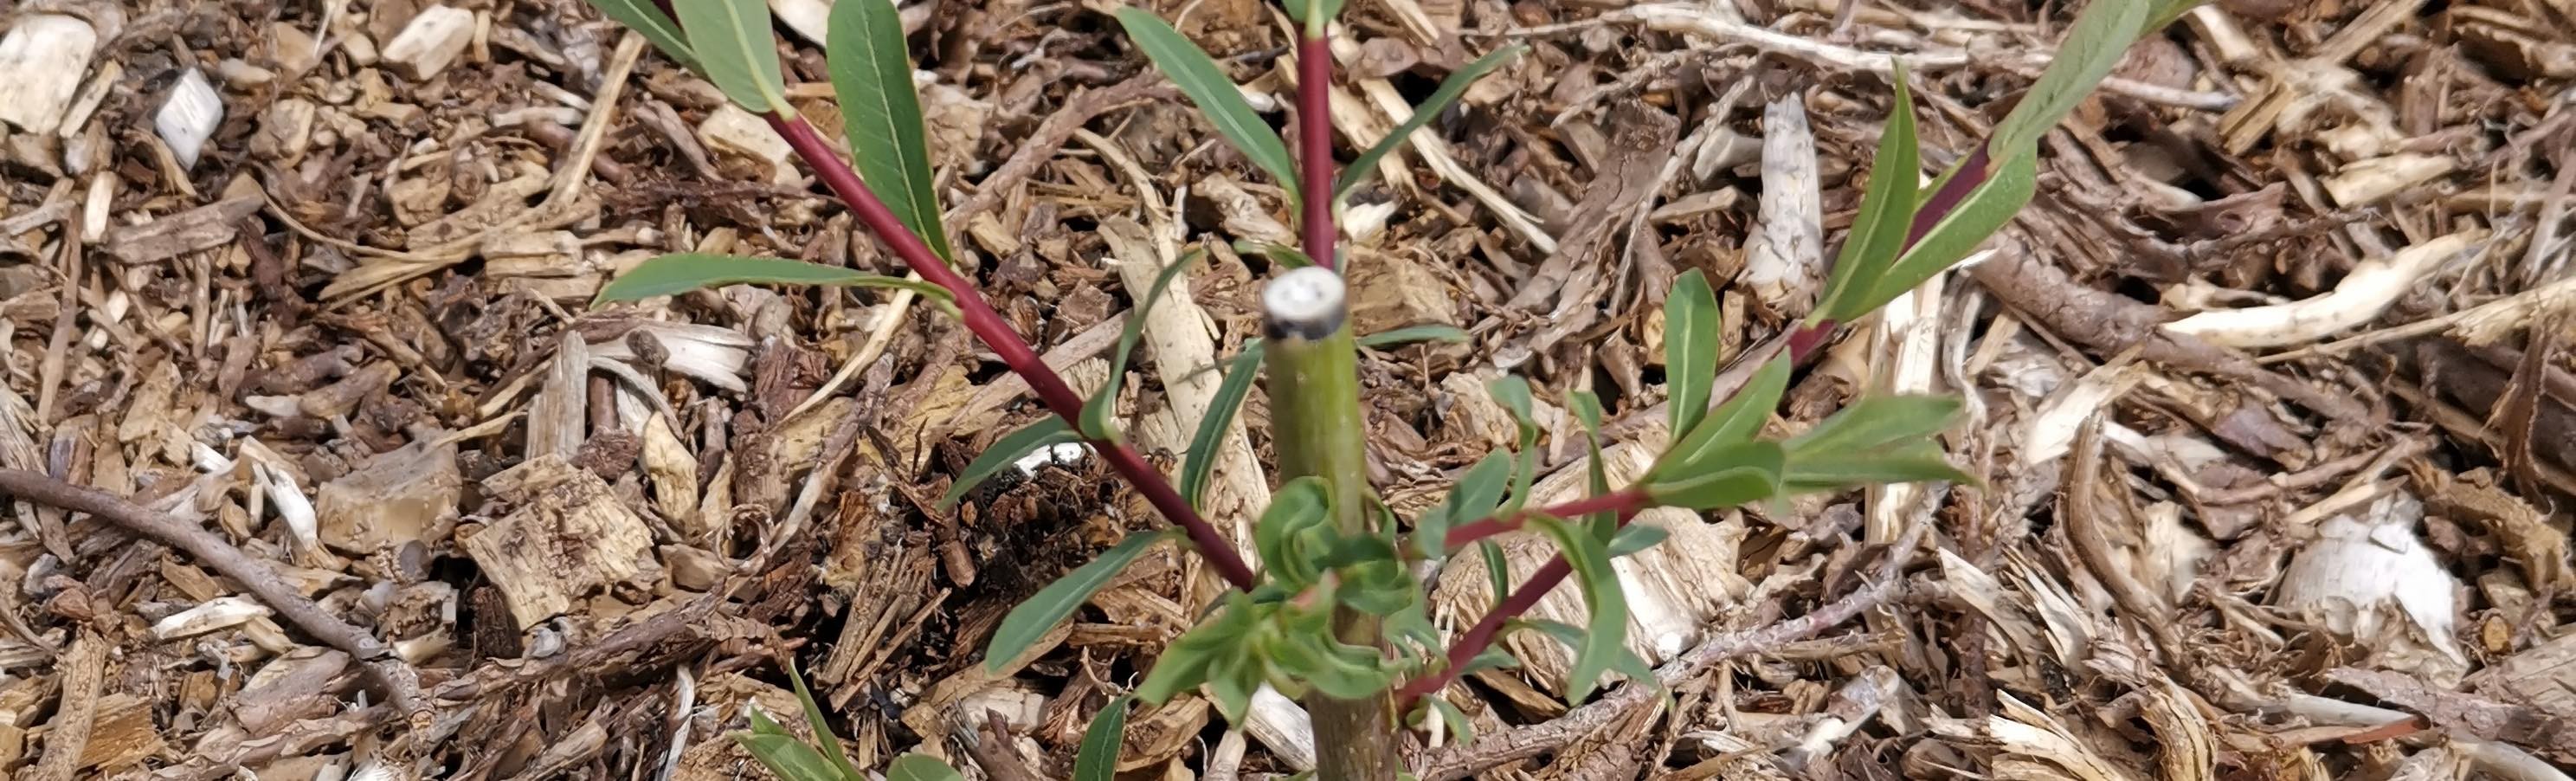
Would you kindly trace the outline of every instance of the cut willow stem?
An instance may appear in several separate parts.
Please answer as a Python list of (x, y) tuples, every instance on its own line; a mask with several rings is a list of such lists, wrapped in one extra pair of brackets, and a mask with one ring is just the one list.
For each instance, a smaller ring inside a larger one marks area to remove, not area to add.
[[(863, 224), (921, 277), (950, 292), (965, 326), (1031, 388), (1048, 409), (1078, 427), (1084, 401), (986, 301), (970, 281), (951, 268), (893, 214), (805, 120), (771, 112), (762, 117), (854, 213)], [(1163, 475), (1124, 443), (1090, 439), (1089, 444), (1161, 514), (1184, 529), (1196, 549), (1222, 577), (1238, 589), (1249, 590), (1257, 583), (1253, 572), (1233, 546), (1192, 508)]]
[[(1264, 357), (1278, 467), (1283, 479), (1315, 477), (1325, 480), (1336, 524), (1345, 535), (1372, 534), (1362, 418), (1356, 376), (1356, 348), (1349, 324), (1345, 286), (1338, 273), (1323, 267), (1305, 267), (1280, 275), (1265, 287), (1262, 297), (1268, 346)], [(1319, 748), (1318, 777), (1335, 781), (1393, 779), (1402, 768), (1396, 740), (1395, 714), (1388, 691), (1354, 701), (1331, 698), (1317, 692), (1305, 697)], [(1379, 619), (1342, 606), (1336, 609), (1335, 623), (1341, 642), (1372, 648), (1383, 647)]]

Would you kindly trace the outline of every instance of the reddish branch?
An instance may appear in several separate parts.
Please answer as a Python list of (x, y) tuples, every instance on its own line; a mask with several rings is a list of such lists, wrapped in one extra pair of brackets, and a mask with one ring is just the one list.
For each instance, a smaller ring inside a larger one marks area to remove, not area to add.
[[(1320, 33), (1314, 37), (1301, 37), (1297, 45), (1299, 154), (1303, 214), (1301, 224), (1304, 249), (1310, 260), (1328, 269), (1336, 268), (1335, 241), (1337, 237), (1333, 211), (1336, 187), (1332, 149), (1332, 128), (1329, 115), (1331, 62), (1328, 34)], [(1328, 30), (1328, 24), (1319, 22), (1317, 27)]]
[[(950, 292), (965, 326), (1028, 385), (1048, 408), (1077, 428), (1084, 401), (983, 298), (971, 282), (951, 268), (889, 210), (805, 120), (774, 112), (763, 115), (769, 124), (857, 216), (861, 222), (924, 279)], [(1161, 474), (1124, 443), (1092, 439), (1088, 442), (1166, 518), (1183, 527), (1193, 544), (1223, 578), (1241, 590), (1256, 586), (1255, 574), (1227, 540), (1189, 505)]]
[(1451, 528), (1444, 538), (1444, 548), (1454, 549), (1494, 535), (1520, 528), (1526, 521), (1534, 517), (1569, 519), (1605, 512), (1619, 512), (1623, 517), (1653, 506), (1651, 499), (1641, 487), (1633, 487), (1539, 509), (1526, 509), (1504, 516), (1489, 517)]

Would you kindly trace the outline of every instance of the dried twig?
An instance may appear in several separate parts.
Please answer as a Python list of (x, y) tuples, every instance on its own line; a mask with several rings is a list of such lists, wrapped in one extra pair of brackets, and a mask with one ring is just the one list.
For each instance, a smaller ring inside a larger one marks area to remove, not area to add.
[(1896, 592), (1901, 573), (1930, 525), (1927, 519), (1918, 519), (1895, 545), (1874, 579), (1846, 596), (1808, 614), (1749, 630), (1725, 633), (1705, 640), (1655, 672), (1657, 687), (1631, 684), (1596, 702), (1572, 710), (1557, 719), (1487, 735), (1473, 743), (1436, 752), (1417, 763), (1417, 775), (1428, 781), (1467, 777), (1512, 761), (1545, 755), (1598, 730), (1634, 708), (1650, 701), (1655, 688), (1676, 686), (1724, 660), (1775, 649), (1833, 628), (1880, 604)]
[(69, 781), (75, 777), (91, 734), (102, 682), (108, 641), (96, 632), (84, 630), (60, 664), (62, 693), (42, 759), (34, 766), (29, 777), (34, 781)]
[(364, 662), (399, 710), (425, 716), (428, 707), (419, 687), (419, 673), (368, 632), (344, 622), (302, 595), (269, 565), (246, 554), (209, 531), (166, 514), (139, 506), (121, 498), (27, 470), (0, 469), (0, 493), (37, 503), (93, 515), (129, 531), (177, 549), (236, 582), (282, 616), (317, 639)]

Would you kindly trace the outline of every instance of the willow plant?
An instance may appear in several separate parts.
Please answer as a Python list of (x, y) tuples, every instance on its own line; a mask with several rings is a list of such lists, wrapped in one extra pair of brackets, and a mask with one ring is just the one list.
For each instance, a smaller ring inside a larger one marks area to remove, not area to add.
[[(1148, 10), (1121, 7), (1113, 14), (1136, 47), (1188, 97), (1215, 131), (1287, 190), (1300, 223), (1301, 248), (1237, 242), (1281, 269), (1261, 291), (1265, 331), (1226, 363), (1215, 401), (1170, 480), (1126, 445), (1112, 412), (1145, 317), (1130, 317), (1112, 359), (1111, 382), (1088, 398), (1078, 395), (952, 266), (899, 17), (886, 0), (839, 0), (831, 11), (825, 54), (855, 163), (845, 162), (788, 101), (764, 0), (590, 0), (766, 122), (919, 280), (769, 258), (676, 254), (653, 258), (605, 286), (600, 301), (631, 300), (717, 284), (762, 283), (876, 286), (916, 290), (959, 318), (1055, 415), (1000, 437), (954, 480), (939, 509), (1034, 448), (1085, 442), (1172, 526), (1132, 535), (1014, 608), (984, 650), (995, 669), (1023, 654), (1147, 551), (1176, 538), (1234, 588), (1159, 654), (1139, 685), (1101, 710), (1081, 742), (1074, 777), (1102, 781), (1113, 776), (1127, 707), (1197, 692), (1238, 725), (1263, 686), (1299, 700), (1314, 718), (1322, 779), (1392, 779), (1402, 774), (1401, 731), (1442, 725), (1467, 741), (1466, 719), (1438, 693), (1465, 672), (1518, 664), (1495, 641), (1510, 632), (1537, 631), (1576, 650), (1565, 691), (1580, 703), (1613, 678), (1654, 686), (1647, 664), (1626, 649), (1626, 607), (1612, 560), (1659, 544), (1660, 530), (1627, 522), (1657, 506), (1712, 510), (1876, 484), (1967, 479), (1947, 462), (1936, 437), (1956, 419), (1957, 398), (1867, 394), (1792, 438), (1764, 434), (1795, 369), (1850, 324), (1963, 259), (2032, 198), (2039, 140), (2105, 77), (2130, 43), (2174, 20), (2193, 0), (2092, 0), (2070, 29), (2054, 62), (1989, 136), (1923, 189), (1906, 69), (1891, 58), (1892, 104), (1860, 208), (1814, 310), (1778, 339), (1733, 360), (1753, 362), (1750, 380), (1720, 394), (1719, 312), (1712, 283), (1697, 270), (1682, 274), (1663, 305), (1670, 445), (1634, 485), (1611, 487), (1599, 459), (1601, 404), (1586, 392), (1565, 395), (1590, 444), (1590, 496), (1554, 506), (1530, 506), (1539, 436), (1533, 387), (1510, 375), (1487, 389), (1517, 419), (1517, 447), (1483, 457), (1434, 508), (1403, 520), (1380, 500), (1366, 476), (1357, 366), (1361, 348), (1420, 338), (1464, 339), (1454, 328), (1353, 334), (1334, 219), (1342, 198), (1410, 135), (1523, 48), (1507, 45), (1454, 72), (1414, 114), (1337, 173), (1329, 114), (1330, 36), (1341, 0), (1286, 0), (1296, 37), (1296, 156), (1212, 58)], [(1265, 378), (1280, 487), (1255, 525), (1252, 563), (1198, 513), (1217, 448), (1257, 377)], [(798, 781), (866, 778), (842, 753), (799, 680), (817, 742), (809, 746), (761, 715), (739, 740), (775, 772)], [(1498, 601), (1477, 623), (1450, 639), (1430, 624), (1418, 565), (1438, 565), (1469, 549), (1482, 556)], [(1515, 584), (1493, 538), (1526, 527), (1546, 534), (1561, 553)], [(1575, 578), (1588, 608), (1581, 626), (1523, 617), (1565, 579)], [(955, 771), (917, 754), (888, 765), (892, 779), (953, 778)], [(1200, 255), (1196, 252), (1163, 270), (1135, 306), (1147, 311)]]

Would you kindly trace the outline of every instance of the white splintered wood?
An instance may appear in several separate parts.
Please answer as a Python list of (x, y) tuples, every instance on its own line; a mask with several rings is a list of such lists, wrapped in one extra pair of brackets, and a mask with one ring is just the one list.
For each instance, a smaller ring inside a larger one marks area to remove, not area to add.
[(465, 50), (473, 36), (476, 23), (474, 12), (441, 5), (422, 10), (381, 49), (381, 58), (412, 81), (424, 81), (437, 75)]
[(37, 134), (54, 133), (72, 101), (97, 47), (97, 34), (91, 25), (75, 17), (52, 14), (27, 14), (0, 41), (0, 89), (0, 121)]
[(224, 106), (221, 98), (199, 70), (192, 68), (185, 73), (155, 116), (155, 131), (169, 147), (182, 168), (193, 168), (204, 146), (223, 120)]
[(1285, 273), (1265, 286), (1262, 296), (1265, 317), (1274, 335), (1300, 336), (1307, 338), (1322, 338), (1339, 328), (1346, 316), (1346, 286), (1338, 273), (1321, 267), (1310, 266)]

